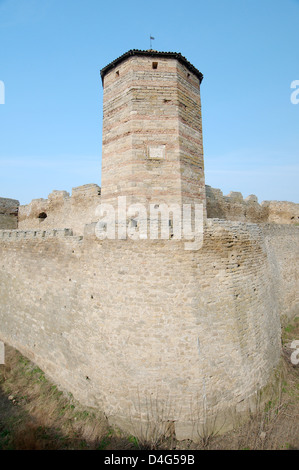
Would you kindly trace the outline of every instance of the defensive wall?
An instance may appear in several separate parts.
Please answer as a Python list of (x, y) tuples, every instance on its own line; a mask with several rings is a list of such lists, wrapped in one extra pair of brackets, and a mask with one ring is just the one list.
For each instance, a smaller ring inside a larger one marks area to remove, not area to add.
[(63, 229), (66, 227), (71, 227), (74, 234), (83, 234), (85, 224), (93, 222), (96, 218), (96, 207), (101, 203), (100, 188), (97, 184), (88, 184), (79, 187), (73, 188), (71, 196), (67, 191), (53, 191), (48, 197), (48, 199), (35, 199), (29, 204), (20, 206), (18, 217), (18, 228), (22, 230), (33, 229), (39, 229), (43, 230), (56, 228)]
[[(208, 426), (223, 431), (231, 426), (233, 414), (254, 410), (272, 379), (280, 360), (282, 321), (299, 313), (298, 275), (299, 257), (299, 204), (271, 201), (259, 204), (255, 195), (245, 198), (236, 191), (224, 197), (220, 190), (205, 186), (200, 91), (203, 75), (179, 53), (131, 50), (102, 69), (101, 74), (104, 89), (103, 104), (102, 188), (94, 184), (74, 188), (71, 195), (65, 191), (54, 191), (45, 199), (37, 199), (26, 205), (19, 206), (18, 202), (0, 199), (0, 339), (15, 347), (41, 367), (61, 388), (70, 392), (83, 404), (101, 408), (111, 422), (135, 435), (143, 431), (143, 436), (157, 425), (163, 433), (167, 427), (179, 439), (195, 439)], [(101, 239), (96, 236), (97, 208), (101, 202), (116, 204), (119, 196), (126, 196), (129, 204), (140, 202), (143, 206), (165, 204), (200, 204), (204, 213), (203, 243), (200, 249), (185, 250), (185, 240), (166, 239), (120, 240)]]
[(99, 240), (93, 233), (93, 224), (85, 226), (85, 235), (74, 235), (70, 229), (0, 231), (0, 339), (18, 349), (35, 362), (61, 387), (69, 391), (84, 404), (102, 408), (111, 422), (132, 433), (137, 422), (144, 425), (173, 423), (177, 439), (196, 438), (202, 422), (216, 418), (224, 426), (229, 428), (231, 410), (242, 412), (256, 403), (257, 395), (269, 381), (280, 357), (280, 318), (298, 313), (299, 300), (298, 289), (299, 227), (273, 224), (254, 224), (211, 219), (206, 221), (203, 247), (197, 251), (185, 251), (180, 240)]
[[(35, 229), (45, 230), (49, 229), (71, 227), (75, 235), (83, 235), (85, 225), (97, 221), (96, 209), (102, 201), (101, 194), (101, 188), (96, 184), (88, 184), (72, 189), (71, 195), (65, 191), (54, 191), (48, 195), (48, 199), (36, 199), (25, 205), (19, 205), (18, 201), (0, 198), (0, 229), (18, 228), (22, 230)], [(256, 196), (251, 195), (244, 199), (240, 192), (231, 192), (225, 196), (220, 189), (206, 185), (206, 206), (208, 218), (254, 223), (265, 223), (288, 224), (294, 225), (299, 224), (299, 204), (285, 201), (263, 201), (260, 205)], [(4, 207), (6, 211), (4, 220)]]
[(258, 198), (254, 195), (250, 195), (244, 199), (242, 193), (233, 191), (225, 196), (220, 189), (213, 188), (210, 186), (206, 185), (207, 218), (217, 218), (227, 220), (248, 222), (257, 223), (266, 223), (289, 224), (295, 225), (299, 223), (299, 204), (286, 201), (264, 201), (259, 205)]

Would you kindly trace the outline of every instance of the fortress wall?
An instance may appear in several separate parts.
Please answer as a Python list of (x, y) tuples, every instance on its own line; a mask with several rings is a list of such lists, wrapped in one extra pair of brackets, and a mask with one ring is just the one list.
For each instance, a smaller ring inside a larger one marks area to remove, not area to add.
[(267, 221), (267, 213), (264, 208), (259, 205), (256, 196), (252, 195), (244, 200), (242, 194), (239, 192), (230, 192), (228, 196), (224, 196), (221, 190), (206, 185), (207, 211), (207, 218), (217, 218), (225, 220), (248, 222), (256, 223), (265, 222)]
[(299, 223), (299, 204), (283, 201), (264, 201), (259, 205), (256, 195), (251, 195), (244, 199), (240, 192), (231, 192), (225, 197), (221, 190), (206, 185), (207, 213), (207, 218), (217, 218), (226, 220), (247, 222), (254, 223), (267, 223), (288, 224), (295, 225)]
[(92, 235), (76, 237), (69, 231), (34, 231), (2, 232), (0, 239), (0, 338), (18, 349), (33, 360), (61, 386), (69, 391), (84, 404), (102, 407), (112, 422), (124, 428), (136, 420), (175, 421), (177, 438), (194, 438), (196, 422), (211, 414), (223, 416), (231, 406), (242, 412), (257, 391), (266, 384), (280, 357), (280, 314), (287, 312), (289, 305), (298, 305), (298, 272), (286, 260), (293, 251), (298, 256), (297, 229), (290, 226), (261, 227), (257, 225), (208, 220), (203, 247), (197, 251), (185, 251), (183, 241), (166, 241), (98, 240)]
[(18, 213), (19, 201), (12, 199), (4, 198), (0, 198), (0, 230), (3, 229), (13, 229), (17, 228), (18, 222)]
[(291, 318), (299, 314), (299, 232), (299, 226), (270, 224), (264, 224), (260, 227), (264, 235), (265, 245), (267, 249), (268, 258), (271, 268), (272, 277), (275, 287), (275, 291), (276, 301), (282, 322), (287, 321)]
[(299, 204), (291, 202), (285, 201), (263, 201), (262, 204), (268, 215), (268, 219), (267, 219), (269, 223), (286, 224), (299, 225)]
[[(71, 197), (67, 191), (53, 191), (48, 197), (48, 199), (39, 199), (33, 200), (30, 204), (26, 205), (20, 206), (19, 211), (19, 220), (18, 229), (23, 230), (45, 230), (49, 229), (71, 227), (75, 235), (82, 235), (86, 224), (93, 222), (96, 218), (95, 213), (96, 207), (100, 204), (101, 198), (99, 194), (100, 190), (99, 186), (95, 184), (88, 184), (73, 189)], [(47, 218), (42, 218), (42, 214), (46, 214)]]

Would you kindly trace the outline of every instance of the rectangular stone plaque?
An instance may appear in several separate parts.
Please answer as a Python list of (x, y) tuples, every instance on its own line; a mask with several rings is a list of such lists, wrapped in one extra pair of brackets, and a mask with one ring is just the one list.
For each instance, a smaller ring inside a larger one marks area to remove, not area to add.
[(149, 158), (154, 159), (164, 159), (165, 157), (165, 145), (160, 145), (162, 146), (149, 146)]

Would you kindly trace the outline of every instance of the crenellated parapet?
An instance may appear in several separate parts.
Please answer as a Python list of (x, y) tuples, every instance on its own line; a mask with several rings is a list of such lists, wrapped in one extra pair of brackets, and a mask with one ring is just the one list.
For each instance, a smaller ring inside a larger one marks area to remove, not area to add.
[(294, 225), (299, 224), (299, 204), (285, 201), (263, 201), (260, 205), (258, 199), (255, 195), (251, 195), (244, 199), (240, 192), (231, 192), (227, 195), (223, 195), (222, 190), (206, 185), (207, 217), (233, 221), (256, 223), (265, 223), (288, 224)]
[(100, 188), (97, 184), (89, 184), (74, 188), (73, 187), (71, 196), (67, 191), (53, 191), (49, 194), (48, 199), (36, 199), (27, 205), (21, 205), (19, 209), (19, 221), (18, 228), (24, 230), (47, 230), (55, 228), (63, 229), (66, 227), (71, 227), (75, 235), (83, 235), (85, 223), (86, 224), (96, 221), (96, 207), (101, 203)]

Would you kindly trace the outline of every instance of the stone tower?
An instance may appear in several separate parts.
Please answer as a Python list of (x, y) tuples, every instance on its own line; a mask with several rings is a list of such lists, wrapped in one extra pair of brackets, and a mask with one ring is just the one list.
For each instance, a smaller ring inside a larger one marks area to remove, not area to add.
[(103, 102), (102, 192), (102, 202), (115, 203), (117, 196), (127, 196), (128, 203), (140, 203), (144, 204), (155, 203), (190, 203), (205, 204), (205, 191), (201, 112), (200, 87), (203, 75), (179, 53), (166, 52), (130, 50), (101, 70), (104, 93)]

